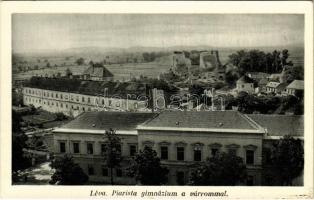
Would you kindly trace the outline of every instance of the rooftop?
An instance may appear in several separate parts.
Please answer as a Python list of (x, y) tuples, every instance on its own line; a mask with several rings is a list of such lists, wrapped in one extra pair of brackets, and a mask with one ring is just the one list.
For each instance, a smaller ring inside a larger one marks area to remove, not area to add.
[(143, 123), (148, 120), (154, 117), (157, 114), (151, 113), (143, 113), (121, 112), (114, 112), (103, 111), (99, 112), (86, 112), (80, 115), (76, 118), (70, 122), (66, 124), (61, 127), (62, 130), (69, 129), (79, 130), (92, 131), (103, 131), (111, 129), (123, 131), (134, 131), (138, 125)]
[(106, 68), (102, 66), (92, 65), (94, 66), (90, 66), (88, 69), (87, 68), (83, 74), (89, 74), (90, 76), (103, 77), (113, 77), (113, 74)]
[(288, 83), (280, 83), (276, 88), (276, 89), (281, 91), (285, 89), (288, 85)]
[(304, 81), (302, 80), (295, 80), (286, 87), (290, 89), (304, 90)]
[(304, 134), (304, 119), (303, 115), (273, 115), (253, 114), (246, 115), (251, 118), (261, 126), (267, 129), (268, 135), (271, 136), (282, 136), (286, 135), (297, 136), (303, 136)]
[(110, 96), (115, 95), (119, 95), (121, 98), (126, 96), (127, 94), (144, 95), (146, 94), (145, 89), (145, 85), (137, 82), (112, 82), (94, 81), (82, 80), (78, 79), (56, 78), (32, 77), (25, 85), (25, 87), (37, 88), (42, 89), (57, 91), (64, 92), (68, 92), (89, 95), (96, 95), (103, 96), (106, 88), (107, 88), (107, 94)]
[(208, 130), (220, 132), (220, 131), (229, 132), (245, 131), (250, 132), (259, 132), (261, 127), (248, 118), (237, 111), (164, 111), (157, 116), (151, 120), (142, 125), (139, 129), (157, 129), (155, 130), (166, 129), (170, 130), (175, 129), (175, 130), (186, 129), (191, 129), (191, 131), (208, 131)]
[(268, 82), (266, 86), (267, 87), (275, 88), (279, 85), (281, 84), (278, 82)]

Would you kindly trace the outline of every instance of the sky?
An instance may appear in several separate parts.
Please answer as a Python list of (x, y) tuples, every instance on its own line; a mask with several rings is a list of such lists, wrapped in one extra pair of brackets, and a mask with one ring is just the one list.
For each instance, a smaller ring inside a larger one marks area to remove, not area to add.
[(236, 47), (282, 46), (291, 45), (304, 45), (304, 16), (296, 14), (184, 14), (14, 14), (12, 18), (12, 42), (13, 52), (25, 52), (33, 50), (57, 50), (81, 47), (108, 47), (127, 48), (136, 46), (153, 47), (190, 46)]

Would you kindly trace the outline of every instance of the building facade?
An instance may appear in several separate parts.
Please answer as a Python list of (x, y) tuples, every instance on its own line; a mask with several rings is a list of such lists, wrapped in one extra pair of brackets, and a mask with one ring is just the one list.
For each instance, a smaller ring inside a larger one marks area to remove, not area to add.
[[(55, 155), (60, 156), (66, 153), (72, 155), (76, 161), (89, 176), (91, 182), (110, 183), (110, 173), (107, 168), (102, 155), (102, 148), (106, 141), (104, 135), (105, 131), (111, 128), (115, 130), (122, 140), (121, 149), (121, 154), (123, 158), (120, 168), (114, 169), (114, 179), (116, 184), (136, 184), (136, 181), (126, 175), (126, 169), (132, 156), (141, 149), (148, 146), (155, 150), (160, 158), (162, 165), (169, 169), (168, 180), (168, 185), (184, 185), (188, 184), (190, 174), (197, 163), (204, 161), (219, 152), (230, 152), (242, 158), (247, 167), (248, 177), (246, 181), (238, 184), (241, 185), (264, 185), (262, 160), (264, 147), (265, 148), (272, 143), (274, 138), (278, 139), (282, 136), (283, 132), (279, 135), (278, 131), (274, 131), (273, 125), (268, 123), (275, 124), (277, 118), (265, 122), (261, 119), (269, 119), (270, 115), (244, 115), (236, 111), (166, 111), (159, 113), (104, 112), (87, 112), (79, 116), (71, 122), (53, 131), (53, 151)], [(294, 131), (298, 133), (300, 137), (303, 137), (303, 123), (295, 119), (295, 128), (286, 133), (295, 136)], [(290, 116), (281, 116), (280, 122)], [(295, 117), (302, 120), (302, 116)]]
[(23, 91), (23, 99), (24, 105), (33, 105), (37, 108), (40, 107), (44, 110), (55, 113), (60, 112), (64, 113), (66, 115), (74, 117), (84, 112), (89, 111), (113, 110), (118, 111), (135, 111), (140, 110), (146, 108), (147, 102), (138, 100), (131, 99), (124, 99), (117, 97), (113, 97), (97, 96), (75, 93), (69, 92), (65, 92), (50, 90), (35, 88), (28, 87), (24, 87), (22, 93)]

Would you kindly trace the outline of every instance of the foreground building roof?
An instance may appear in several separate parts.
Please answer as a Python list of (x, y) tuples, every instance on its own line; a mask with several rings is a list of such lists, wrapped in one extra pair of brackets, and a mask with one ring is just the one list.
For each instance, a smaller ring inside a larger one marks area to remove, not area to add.
[(262, 133), (263, 129), (257, 124), (254, 121), (237, 111), (164, 111), (151, 120), (142, 125), (137, 128), (140, 130), (162, 130), (185, 131), (194, 131), (217, 132), (223, 132)]
[(113, 129), (117, 131), (117, 133), (134, 133), (137, 126), (154, 117), (157, 114), (151, 113), (142, 113), (120, 112), (114, 112), (103, 111), (99, 112), (86, 112), (80, 115), (76, 118), (70, 122), (66, 124), (60, 128), (56, 129), (55, 132), (78, 132), (89, 133), (104, 133), (106, 130)]
[(282, 136), (286, 135), (297, 136), (303, 137), (304, 133), (304, 119), (303, 115), (273, 115), (253, 114), (246, 115), (256, 122), (261, 126), (267, 129), (267, 135), (270, 136)]

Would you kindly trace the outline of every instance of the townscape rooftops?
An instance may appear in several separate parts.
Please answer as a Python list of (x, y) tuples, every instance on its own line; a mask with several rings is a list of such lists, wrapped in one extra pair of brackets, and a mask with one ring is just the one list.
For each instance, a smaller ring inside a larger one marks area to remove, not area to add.
[(61, 127), (63, 129), (76, 129), (99, 130), (104, 130), (102, 131), (108, 130), (111, 128), (115, 130), (128, 130), (132, 131), (139, 125), (152, 118), (157, 114), (153, 113), (143, 113), (121, 112), (114, 112), (102, 111), (100, 112), (86, 112), (80, 115), (76, 118), (70, 122)]
[(234, 130), (232, 131), (240, 130), (259, 131), (260, 127), (255, 123), (251, 120), (237, 111), (165, 111), (162, 112), (152, 120), (148, 121), (140, 127), (144, 129), (148, 128), (165, 129), (169, 128), (174, 129), (186, 128), (198, 130), (208, 129), (223, 130)]
[(304, 119), (303, 115), (272, 115), (254, 114), (250, 114), (247, 116), (251, 118), (261, 126), (267, 128), (268, 135), (271, 136), (282, 136), (286, 135), (297, 136), (303, 136), (304, 134)]
[(302, 80), (295, 80), (286, 87), (289, 89), (304, 90), (304, 81)]
[(245, 75), (244, 75), (239, 79), (238, 78), (237, 83), (254, 83), (254, 80), (249, 77)]

